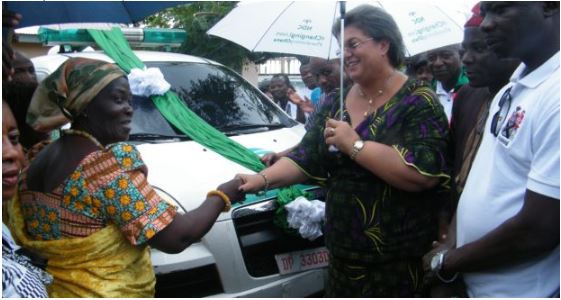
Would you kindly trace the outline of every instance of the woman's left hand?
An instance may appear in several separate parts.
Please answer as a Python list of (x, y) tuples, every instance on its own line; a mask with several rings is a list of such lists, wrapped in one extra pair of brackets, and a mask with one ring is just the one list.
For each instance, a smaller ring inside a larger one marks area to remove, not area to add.
[(325, 140), (327, 145), (333, 145), (337, 147), (340, 151), (346, 154), (350, 154), (352, 151), (353, 143), (361, 138), (352, 127), (346, 122), (333, 119), (329, 119), (326, 123), (324, 134)]

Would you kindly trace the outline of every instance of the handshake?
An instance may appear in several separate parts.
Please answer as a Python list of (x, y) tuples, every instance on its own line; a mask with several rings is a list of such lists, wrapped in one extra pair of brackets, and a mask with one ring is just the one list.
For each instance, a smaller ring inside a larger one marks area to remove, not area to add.
[(269, 187), (269, 182), (267, 177), (262, 173), (256, 174), (237, 174), (233, 179), (222, 184), (218, 186), (217, 190), (223, 193), (228, 197), (232, 204), (241, 202), (245, 198), (245, 194), (250, 193), (256, 193), (262, 191), (266, 191)]

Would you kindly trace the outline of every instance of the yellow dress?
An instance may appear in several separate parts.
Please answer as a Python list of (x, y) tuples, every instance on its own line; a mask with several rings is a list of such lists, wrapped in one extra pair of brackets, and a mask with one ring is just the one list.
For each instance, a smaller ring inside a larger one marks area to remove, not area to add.
[[(47, 270), (54, 278), (53, 284), (48, 287), (49, 297), (155, 297), (155, 276), (152, 266), (147, 241), (171, 222), (176, 212), (176, 208), (159, 198), (146, 181), (139, 154), (133, 146), (123, 143), (86, 157), (68, 180), (57, 189), (58, 193), (42, 193), (29, 191), (23, 178), (18, 195), (11, 202), (9, 211), (10, 217), (9, 225), (15, 240), (23, 247), (36, 253), (48, 260)], [(126, 182), (127, 188), (119, 188), (119, 183), (123, 187)], [(122, 149), (126, 150), (125, 156), (121, 155)], [(123, 199), (136, 201), (122, 202)], [(78, 172), (85, 176), (77, 176)], [(115, 190), (109, 194), (107, 190)], [(108, 208), (119, 205), (114, 209)], [(127, 163), (123, 165), (123, 158)]]

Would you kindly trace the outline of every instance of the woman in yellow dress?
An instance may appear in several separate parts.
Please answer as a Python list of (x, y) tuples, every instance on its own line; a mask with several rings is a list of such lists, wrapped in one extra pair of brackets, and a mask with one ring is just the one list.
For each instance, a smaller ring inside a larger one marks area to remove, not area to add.
[(49, 297), (153, 297), (155, 292), (155, 277), (150, 258), (149, 246), (168, 253), (180, 252), (208, 232), (221, 212), (229, 209), (232, 201), (240, 199), (237, 180), (222, 184), (217, 190), (210, 192), (201, 206), (185, 214), (178, 214), (174, 206), (162, 200), (147, 181), (147, 169), (134, 145), (125, 142), (130, 132), (133, 110), (131, 104), (132, 97), (126, 76), (116, 65), (96, 60), (81, 58), (71, 58), (41, 83), (30, 104), (28, 119), (33, 128), (48, 131), (59, 127), (70, 120), (72, 124), (70, 130), (62, 131), (61, 138), (44, 147), (31, 161), (29, 167), (22, 172), (18, 197), (11, 207), (11, 227), (16, 239), (25, 247), (48, 259), (47, 271), (54, 276), (54, 282), (48, 289)]

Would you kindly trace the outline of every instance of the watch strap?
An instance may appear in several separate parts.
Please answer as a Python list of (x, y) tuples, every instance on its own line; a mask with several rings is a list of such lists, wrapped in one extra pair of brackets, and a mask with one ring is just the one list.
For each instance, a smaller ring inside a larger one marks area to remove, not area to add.
[(358, 140), (353, 143), (353, 148), (350, 155), (351, 160), (355, 160), (355, 159), (358, 154), (364, 147), (364, 141), (360, 140)]

